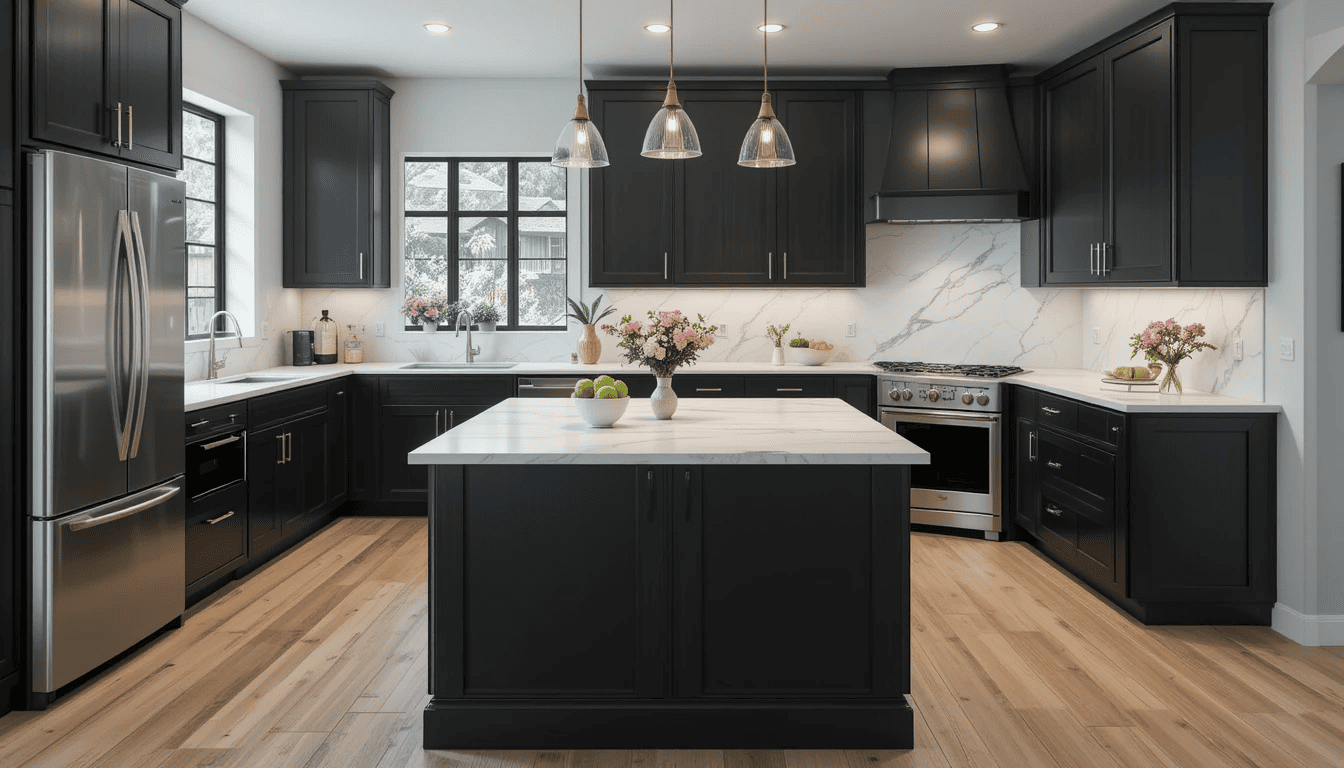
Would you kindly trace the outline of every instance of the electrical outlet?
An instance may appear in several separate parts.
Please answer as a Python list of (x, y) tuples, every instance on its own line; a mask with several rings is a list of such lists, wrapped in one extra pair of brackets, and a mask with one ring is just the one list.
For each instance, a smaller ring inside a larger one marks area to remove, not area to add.
[(1101, 326), (1093, 326), (1092, 331), (1092, 344), (1101, 344)]
[(1295, 359), (1295, 343), (1293, 338), (1284, 338), (1280, 339), (1279, 356), (1281, 360), (1292, 361)]
[(719, 323), (715, 335), (718, 337), (726, 338), (728, 335), (728, 327), (726, 323)]
[(1239, 336), (1233, 340), (1234, 356), (1234, 361), (1242, 361), (1244, 357), (1244, 348), (1243, 341)]
[(374, 332), (375, 336), (381, 337), (385, 335), (385, 323), (379, 322), (374, 324)]
[(268, 322), (262, 322), (260, 326), (260, 335), (262, 340), (267, 340), (269, 336), (270, 327)]
[(845, 337), (856, 337), (856, 323), (851, 323), (846, 324)]

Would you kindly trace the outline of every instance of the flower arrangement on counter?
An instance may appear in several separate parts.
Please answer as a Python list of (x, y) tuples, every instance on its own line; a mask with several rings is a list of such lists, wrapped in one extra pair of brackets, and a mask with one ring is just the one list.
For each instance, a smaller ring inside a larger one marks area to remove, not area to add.
[(694, 322), (677, 310), (658, 312), (650, 310), (647, 323), (635, 320), (629, 315), (624, 315), (616, 325), (603, 325), (602, 330), (606, 333), (621, 338), (618, 346), (623, 349), (625, 359), (631, 363), (645, 365), (659, 378), (670, 377), (679, 366), (693, 364), (700, 353), (714, 344), (714, 333), (718, 330), (717, 326), (704, 324), (704, 316), (699, 314)]
[(787, 332), (790, 328), (792, 324), (786, 324), (778, 326), (772, 324), (767, 326), (767, 335), (771, 340), (775, 348), (781, 348), (783, 339)]
[(1218, 349), (1214, 345), (1200, 340), (1206, 335), (1205, 325), (1194, 323), (1183, 327), (1172, 318), (1165, 321), (1153, 321), (1142, 332), (1132, 335), (1130, 342), (1132, 351), (1131, 359), (1141, 352), (1145, 354), (1146, 360), (1163, 364), (1162, 380), (1159, 386), (1159, 391), (1181, 393), (1183, 388), (1176, 372), (1177, 365), (1183, 360), (1204, 349)]
[(405, 299), (403, 313), (411, 322), (422, 324), (427, 322), (434, 323), (452, 322), (451, 311), (455, 304), (448, 303), (446, 295), (441, 292), (433, 292), (425, 294), (412, 294)]
[(491, 328), (501, 320), (501, 314), (498, 308), (492, 303), (485, 301), (481, 301), (471, 308), (467, 310), (472, 316), (473, 322), (481, 325), (483, 329), (487, 326)]

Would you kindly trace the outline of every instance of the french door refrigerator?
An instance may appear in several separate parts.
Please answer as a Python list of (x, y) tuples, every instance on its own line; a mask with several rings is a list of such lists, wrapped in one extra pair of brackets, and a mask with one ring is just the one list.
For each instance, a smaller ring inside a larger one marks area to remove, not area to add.
[(65, 153), (45, 151), (30, 156), (32, 296), (30, 447), (32, 453), (31, 544), (31, 706), (43, 708), (55, 692), (182, 616), (185, 607), (185, 557), (183, 341), (185, 337), (185, 184), (174, 178)]

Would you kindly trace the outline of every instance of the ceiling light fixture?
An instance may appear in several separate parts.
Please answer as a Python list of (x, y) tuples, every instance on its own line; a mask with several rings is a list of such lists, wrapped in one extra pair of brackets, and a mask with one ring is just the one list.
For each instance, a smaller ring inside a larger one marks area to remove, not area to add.
[(766, 33), (778, 33), (786, 28), (784, 25), (775, 23), (767, 23), (758, 27), (758, 31)]
[(449, 25), (438, 23), (428, 23), (424, 25), (425, 29), (434, 34), (443, 34), (448, 32), (452, 29)]
[(593, 168), (609, 166), (609, 159), (604, 142), (596, 126), (592, 124), (587, 110), (583, 93), (583, 0), (579, 0), (579, 53), (577, 105), (572, 119), (563, 129), (556, 143), (551, 162), (556, 167)]
[[(741, 146), (738, 165), (756, 168), (774, 168), (794, 165), (796, 161), (791, 142), (781, 122), (776, 118), (768, 88), (768, 33), (764, 37), (764, 64), (763, 93), (758, 117), (749, 129)], [(763, 0), (764, 16), (768, 19), (768, 0)]]
[[(669, 43), (669, 82), (663, 106), (655, 116), (647, 129), (641, 153), (644, 157), (659, 159), (687, 159), (702, 156), (697, 133), (691, 120), (679, 103), (674, 77), (674, 32), (670, 28)], [(675, 27), (674, 0), (669, 0), (670, 16), (669, 27)]]
[(1000, 22), (982, 22), (971, 26), (974, 31), (983, 33), (995, 31), (1003, 26)]
[(672, 29), (669, 25), (654, 23), (645, 26), (646, 31), (656, 34), (663, 34), (668, 32)]

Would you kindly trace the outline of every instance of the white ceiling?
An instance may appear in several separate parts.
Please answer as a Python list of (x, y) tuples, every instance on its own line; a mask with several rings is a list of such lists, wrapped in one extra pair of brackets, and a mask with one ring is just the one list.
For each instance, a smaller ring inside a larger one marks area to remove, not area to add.
[[(300, 74), (365, 75), (385, 77), (576, 77), (577, 0), (191, 0), (185, 9)], [(789, 28), (771, 38), (772, 74), (877, 77), (896, 67), (1007, 63), (1036, 72), (1163, 5), (1169, 0), (773, 0), (769, 16)], [(761, 4), (755, 0), (682, 0), (676, 7), (678, 75), (755, 77), (761, 62)], [(586, 77), (661, 76), (666, 70), (668, 36), (647, 33), (643, 25), (669, 20), (666, 0), (584, 0)], [(986, 20), (1002, 21), (1005, 27), (991, 34), (973, 33), (970, 24)], [(450, 24), (452, 32), (431, 36), (421, 25), (433, 21)]]

